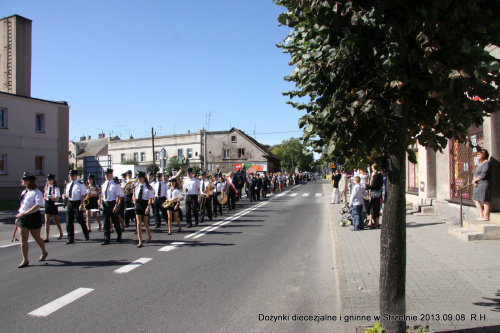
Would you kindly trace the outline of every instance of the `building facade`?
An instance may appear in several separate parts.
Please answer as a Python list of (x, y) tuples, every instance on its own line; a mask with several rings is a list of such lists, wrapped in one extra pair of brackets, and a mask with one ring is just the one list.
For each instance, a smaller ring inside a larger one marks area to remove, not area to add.
[(44, 186), (47, 173), (55, 174), (60, 186), (67, 179), (68, 165), (69, 109), (68, 102), (55, 102), (31, 97), (31, 20), (15, 15), (0, 20), (0, 118), (0, 200), (17, 200), (22, 190), (20, 180), (24, 170), (38, 176), (37, 185)]

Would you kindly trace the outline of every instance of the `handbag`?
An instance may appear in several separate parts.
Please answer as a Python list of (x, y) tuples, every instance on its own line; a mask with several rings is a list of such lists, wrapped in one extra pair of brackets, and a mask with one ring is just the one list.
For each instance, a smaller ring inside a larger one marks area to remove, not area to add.
[(370, 193), (370, 197), (373, 198), (381, 198), (382, 194), (382, 190), (380, 189), (378, 190), (371, 190)]

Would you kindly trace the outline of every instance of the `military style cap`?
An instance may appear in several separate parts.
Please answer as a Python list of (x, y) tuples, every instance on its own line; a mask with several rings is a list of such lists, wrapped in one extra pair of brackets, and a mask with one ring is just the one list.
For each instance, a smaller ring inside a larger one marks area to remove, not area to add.
[(90, 175), (89, 173), (88, 178), (91, 179), (95, 178), (95, 175), (91, 174)]
[(190, 173), (191, 172), (192, 174), (193, 170), (192, 168), (188, 168), (187, 171), (187, 173)]
[(33, 174), (26, 172), (25, 171), (22, 177), (22, 180), (33, 180), (33, 181), (37, 179)]
[(47, 180), (54, 180), (56, 176), (53, 174), (47, 174)]
[(113, 169), (107, 168), (105, 172), (105, 174), (109, 174), (113, 173)]
[(145, 177), (146, 175), (146, 173), (142, 171), (136, 171), (136, 176), (137, 178), (141, 177)]
[(70, 170), (69, 173), (70, 176), (78, 176), (78, 171), (73, 169), (74, 170)]

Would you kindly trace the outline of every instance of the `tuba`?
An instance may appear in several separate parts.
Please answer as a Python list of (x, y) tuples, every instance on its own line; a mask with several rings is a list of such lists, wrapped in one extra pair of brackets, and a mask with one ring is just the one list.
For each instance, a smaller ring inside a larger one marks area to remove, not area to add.
[(132, 194), (137, 181), (137, 179), (130, 179), (125, 185), (123, 191), (124, 191), (124, 195), (130, 195)]
[(183, 175), (187, 173), (186, 172), (181, 166), (179, 170), (177, 173), (173, 178), (176, 180), (177, 186), (178, 188), (182, 190), (183, 186)]

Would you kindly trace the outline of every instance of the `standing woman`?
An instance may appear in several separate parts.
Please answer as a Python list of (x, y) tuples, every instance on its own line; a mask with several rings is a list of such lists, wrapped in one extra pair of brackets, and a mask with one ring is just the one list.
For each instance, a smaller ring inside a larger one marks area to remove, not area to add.
[(101, 222), (96, 211), (91, 212), (92, 209), (99, 209), (99, 202), (100, 190), (98, 186), (95, 181), (95, 175), (89, 173), (86, 185), (88, 193), (87, 198), (88, 196), (88, 202), (85, 206), (86, 214), (87, 227), (89, 232), (91, 232), (91, 214), (97, 222), (98, 222), (99, 226), (98, 230), (101, 230), (102, 226)]
[(35, 181), (37, 178), (30, 173), (24, 172), (22, 179), (22, 184), (25, 188), (21, 195), (19, 202), (20, 202), (16, 223), (20, 233), (20, 242), (23, 260), (18, 268), (28, 267), (29, 263), (28, 257), (29, 245), (28, 241), (30, 233), (42, 251), (42, 254), (39, 261), (44, 261), (48, 254), (45, 248), (44, 242), (40, 235), (42, 222), (41, 215), (39, 209), (43, 203), (43, 195), (41, 191), (37, 189)]
[(138, 244), (137, 248), (143, 247), (142, 236), (142, 224), (144, 223), (148, 236), (148, 239), (144, 242), (149, 243), (152, 237), (149, 226), (150, 207), (154, 202), (154, 196), (155, 198), (153, 187), (149, 183), (146, 177), (145, 172), (137, 171), (136, 174), (136, 178), (138, 179), (138, 183), (135, 187), (133, 193), (133, 199), (135, 203), (135, 210), (137, 225)]
[(180, 220), (178, 216), (178, 212), (180, 203), (180, 199), (181, 193), (177, 186), (177, 182), (175, 178), (171, 177), (169, 182), (170, 187), (167, 192), (167, 201), (175, 200), (172, 206), (167, 207), (168, 221), (168, 235), (171, 235), (171, 231), (172, 223), (173, 219), (175, 219), (177, 223), (179, 232), (182, 232), (181, 224)]
[(476, 166), (473, 183), (474, 183), (474, 187), (472, 199), (477, 207), (479, 214), (479, 218), (475, 220), (484, 221), (489, 221), (490, 213), (491, 197), (490, 190), (490, 186), (489, 182), (491, 177), (490, 173), (489, 158), (489, 154), (487, 150), (482, 147), (477, 153), (479, 160), (479, 164)]
[(383, 175), (379, 172), (376, 164), (372, 164), (372, 169), (373, 173), (370, 185), (367, 185), (365, 189), (370, 190), (370, 201), (368, 207), (368, 211), (370, 215), (369, 224), (370, 229), (380, 228), (379, 220), (381, 205), (382, 190), (383, 184)]
[(57, 186), (57, 182), (55, 179), (55, 175), (51, 174), (47, 174), (47, 181), (46, 185), (44, 189), (44, 199), (45, 221), (45, 236), (44, 241), (45, 243), (49, 242), (50, 228), (50, 218), (51, 216), (59, 231), (59, 235), (56, 239), (62, 239), (63, 235), (62, 227), (58, 220), (58, 208), (55, 204), (58, 200), (60, 196), (60, 191)]

